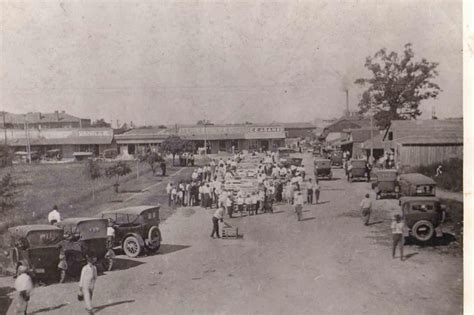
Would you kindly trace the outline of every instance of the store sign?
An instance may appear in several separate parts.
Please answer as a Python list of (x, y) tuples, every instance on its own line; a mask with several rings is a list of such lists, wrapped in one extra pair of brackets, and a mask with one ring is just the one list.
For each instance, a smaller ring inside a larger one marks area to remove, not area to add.
[(251, 132), (281, 132), (282, 130), (282, 128), (280, 127), (252, 127), (251, 130)]

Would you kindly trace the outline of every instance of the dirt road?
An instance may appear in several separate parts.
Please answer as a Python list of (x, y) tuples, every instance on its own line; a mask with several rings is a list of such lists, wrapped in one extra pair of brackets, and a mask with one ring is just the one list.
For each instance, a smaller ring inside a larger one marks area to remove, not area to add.
[[(98, 314), (312, 314), (318, 313), (329, 314), (458, 314), (462, 312), (462, 258), (442, 254), (434, 250), (406, 247), (407, 260), (391, 259), (388, 220), (397, 207), (395, 201), (376, 201), (376, 208), (385, 209), (376, 211), (373, 225), (367, 227), (363, 225), (357, 210), (361, 197), (370, 190), (367, 183), (348, 184), (342, 177), (342, 170), (335, 170), (336, 180), (322, 182), (321, 205), (305, 206), (303, 222), (297, 222), (295, 213), (286, 205), (279, 205), (274, 213), (225, 220), (238, 228), (244, 237), (238, 240), (210, 239), (212, 210), (197, 208), (181, 208), (162, 225), (164, 244), (158, 255), (131, 259), (119, 256), (117, 269), (98, 278), (94, 302)], [(30, 304), (30, 312), (53, 314), (80, 314), (84, 312), (83, 305), (76, 300), (77, 282), (36, 288)], [(312, 171), (309, 159), (305, 164), (310, 175)], [(0, 287), (4, 287), (5, 277)]]

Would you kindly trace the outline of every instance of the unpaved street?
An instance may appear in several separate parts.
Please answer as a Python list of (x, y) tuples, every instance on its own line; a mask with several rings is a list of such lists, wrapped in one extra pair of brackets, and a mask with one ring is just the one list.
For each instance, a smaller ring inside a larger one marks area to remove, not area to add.
[[(462, 258), (412, 246), (405, 247), (408, 258), (405, 262), (391, 258), (388, 221), (397, 207), (397, 201), (376, 201), (376, 207), (385, 209), (375, 210), (375, 224), (365, 227), (359, 217), (358, 206), (363, 195), (370, 190), (368, 183), (346, 183), (341, 169), (335, 171), (336, 180), (322, 182), (321, 205), (305, 206), (304, 221), (298, 222), (292, 209), (286, 205), (276, 206), (275, 213), (225, 220), (238, 228), (244, 236), (239, 240), (210, 239), (212, 210), (197, 208), (181, 208), (161, 226), (165, 244), (157, 255), (135, 259), (118, 256), (117, 269), (99, 277), (94, 298), (97, 313), (104, 314), (322, 314), (458, 314), (462, 312)], [(76, 300), (77, 282), (36, 288), (28, 310), (34, 313), (57, 314), (80, 314), (85, 312), (81, 303)], [(305, 157), (305, 164), (310, 175), (313, 171), (309, 158)], [(7, 281), (12, 285), (13, 279), (2, 278), (2, 288)]]

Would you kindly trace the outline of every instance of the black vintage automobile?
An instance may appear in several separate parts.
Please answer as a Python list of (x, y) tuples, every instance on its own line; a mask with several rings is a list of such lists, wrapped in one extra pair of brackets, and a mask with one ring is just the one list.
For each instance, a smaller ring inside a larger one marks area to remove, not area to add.
[(436, 196), (436, 182), (432, 179), (422, 174), (416, 173), (409, 173), (405, 174), (402, 174), (399, 176), (400, 192), (402, 196)]
[(406, 226), (408, 227), (410, 235), (420, 242), (429, 242), (436, 232), (437, 236), (442, 236), (442, 232), (438, 227), (444, 222), (446, 215), (446, 207), (440, 202), (439, 198), (427, 196), (429, 197), (401, 197), (400, 200), (401, 207)]
[(136, 257), (146, 250), (152, 252), (158, 251), (160, 247), (162, 238), (159, 226), (160, 221), (159, 216), (160, 205), (154, 206), (143, 206), (129, 207), (116, 210), (108, 210), (101, 213), (102, 218), (110, 220), (113, 224), (115, 229), (115, 234), (114, 247), (121, 247), (126, 255), (130, 257)]
[(331, 161), (332, 166), (336, 166), (341, 167), (343, 166), (343, 152), (338, 150), (339, 151), (334, 151), (329, 154), (329, 156), (328, 156)]
[(399, 176), (397, 170), (391, 169), (380, 169), (375, 174), (375, 182), (372, 183), (372, 187), (376, 194), (376, 198), (378, 199), (386, 197), (393, 197), (399, 199), (400, 189), (397, 177)]
[(23, 225), (14, 227), (8, 229), (10, 236), (10, 249), (9, 254), (12, 268), (16, 274), (20, 265), (27, 267), (29, 272), (33, 277), (39, 279), (56, 280), (60, 277), (57, 267), (59, 260), (60, 249), (59, 244), (63, 236), (63, 230), (53, 225)]
[(315, 159), (314, 164), (314, 174), (315, 178), (319, 179), (323, 178), (332, 179), (332, 175), (331, 162), (329, 159)]
[(78, 276), (83, 266), (87, 263), (86, 256), (93, 256), (97, 258), (97, 263), (103, 266), (104, 270), (107, 270), (107, 260), (104, 258), (107, 251), (107, 229), (108, 221), (104, 219), (92, 218), (69, 218), (58, 222), (58, 226), (64, 230), (64, 240), (61, 242), (68, 266), (68, 274), (71, 276)]
[(366, 160), (360, 159), (354, 159), (349, 162), (352, 166), (351, 175), (349, 180), (352, 182), (356, 180), (367, 180), (366, 164)]

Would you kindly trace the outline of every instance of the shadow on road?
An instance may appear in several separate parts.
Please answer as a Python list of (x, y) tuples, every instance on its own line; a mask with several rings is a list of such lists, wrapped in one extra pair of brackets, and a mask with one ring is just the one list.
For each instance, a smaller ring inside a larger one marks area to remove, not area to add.
[(51, 312), (51, 311), (59, 309), (67, 305), (66, 303), (63, 303), (56, 306), (44, 308), (37, 310), (29, 314), (37, 314), (47, 312)]
[(145, 263), (142, 262), (133, 260), (122, 258), (115, 258), (113, 262), (113, 271), (124, 270), (125, 270), (136, 267)]
[(411, 253), (404, 256), (404, 259), (407, 260), (416, 255), (418, 255), (418, 252), (413, 252), (415, 253)]
[(370, 226), (380, 224), (384, 222), (383, 220), (379, 220), (379, 221), (370, 222), (366, 225)]
[(310, 217), (306, 218), (304, 218), (300, 221), (308, 221), (316, 219), (315, 217)]
[(187, 245), (180, 245), (166, 244), (162, 244), (158, 253), (159, 255), (163, 255), (168, 254), (181, 250), (191, 247)]
[(283, 210), (279, 210), (281, 211), (274, 211), (273, 214), (283, 213), (286, 211)]
[(95, 313), (97, 313), (106, 308), (123, 304), (129, 303), (133, 303), (136, 301), (134, 300), (123, 300), (125, 301), (120, 301), (107, 304), (95, 307), (94, 310)]
[(6, 314), (12, 302), (12, 299), (7, 295), (10, 293), (14, 291), (15, 290), (11, 287), (1, 287), (0, 290), (0, 314)]
[(319, 202), (314, 205), (320, 205), (330, 203), (330, 201), (321, 201), (323, 202)]
[(413, 237), (406, 237), (405, 240), (405, 245), (415, 245), (423, 247), (440, 246), (446, 246), (455, 241), (456, 241), (456, 236), (450, 233), (442, 233), (444, 234), (440, 237), (433, 237), (430, 241), (426, 242), (421, 242), (416, 239)]

